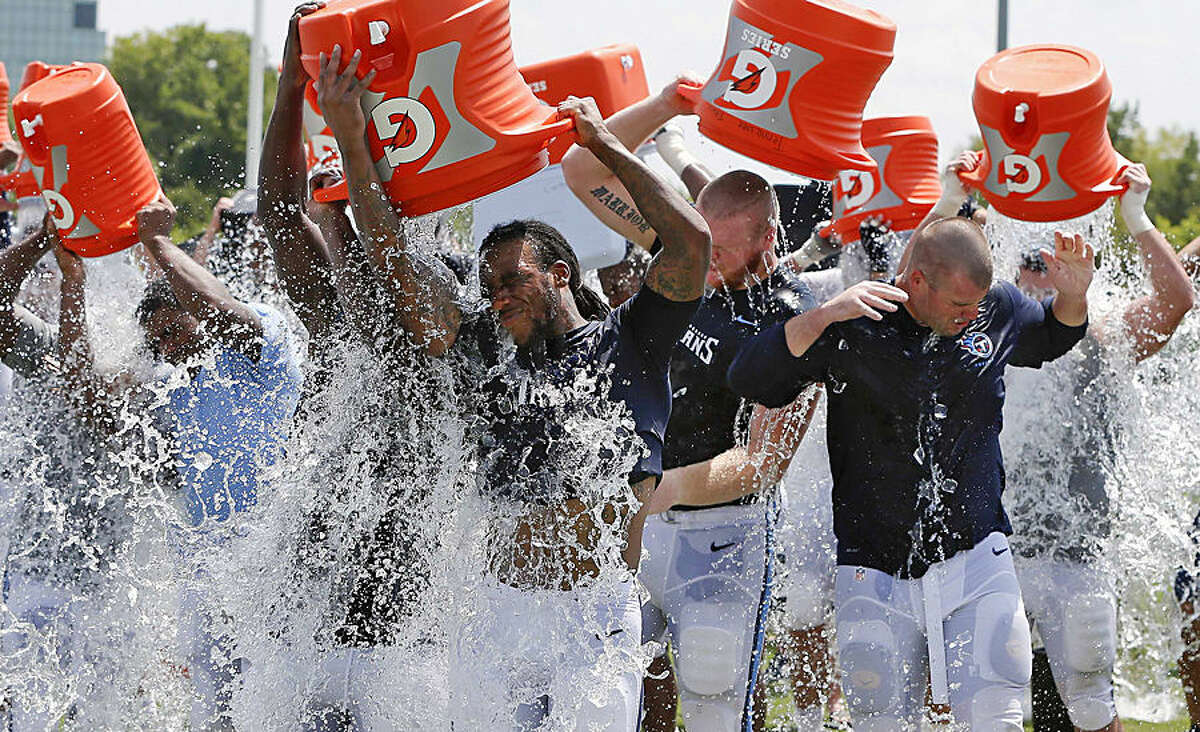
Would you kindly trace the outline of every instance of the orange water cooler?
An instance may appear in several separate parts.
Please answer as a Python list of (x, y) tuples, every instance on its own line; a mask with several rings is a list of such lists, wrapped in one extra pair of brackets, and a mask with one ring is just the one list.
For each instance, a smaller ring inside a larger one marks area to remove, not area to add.
[(937, 139), (929, 119), (921, 116), (902, 116), (867, 119), (862, 124), (862, 143), (877, 165), (875, 170), (853, 170), (840, 172), (833, 186), (833, 228), (845, 244), (859, 240), (859, 225), (867, 218), (878, 217), (891, 222), (891, 231), (901, 232), (915, 229), (936, 203), (941, 194)]
[(879, 78), (892, 61), (896, 25), (881, 14), (838, 0), (733, 0), (722, 60), (703, 87), (682, 84), (679, 91), (696, 103), (700, 133), (730, 149), (779, 168), (820, 180), (832, 180), (842, 170), (871, 170), (875, 164), (860, 142), (863, 110)]
[[(319, 74), (319, 53), (330, 54), (335, 44), (342, 46), (345, 63), (356, 49), (363, 53), (360, 76), (373, 68), (378, 74), (363, 100), (369, 148), (390, 199), (407, 215), (418, 215), (454, 206), (507, 186), (547, 167), (549, 142), (572, 129), (571, 121), (558, 120), (555, 111), (538, 101), (519, 74), (511, 52), (508, 0), (336, 0), (300, 21), (302, 62), (313, 79)], [(344, 187), (321, 193), (322, 198), (345, 197)]]
[(1107, 198), (1125, 190), (1114, 181), (1128, 163), (1115, 152), (1107, 131), (1107, 115), (1112, 89), (1102, 61), (1089, 50), (1064, 45), (1033, 45), (1008, 49), (987, 60), (977, 72), (972, 102), (985, 147), (979, 168), (960, 176), (965, 183), (977, 189), (996, 210), (1012, 218), (1029, 221), (1059, 221), (1082, 216), (1100, 207)]
[(121, 89), (103, 64), (78, 63), (59, 69), (18, 93), (13, 106), (19, 137), (36, 176), (44, 198), (65, 246), (83, 256), (94, 257), (116, 252), (137, 243), (136, 212), (162, 194), (157, 179)]
[[(639, 49), (633, 44), (615, 44), (566, 57), (524, 66), (519, 70), (535, 95), (550, 106), (556, 106), (569, 96), (593, 97), (601, 114), (605, 118), (647, 97), (649, 93), (643, 61)], [(558, 163), (573, 142), (569, 137), (561, 137), (554, 141), (549, 148), (550, 164)]]

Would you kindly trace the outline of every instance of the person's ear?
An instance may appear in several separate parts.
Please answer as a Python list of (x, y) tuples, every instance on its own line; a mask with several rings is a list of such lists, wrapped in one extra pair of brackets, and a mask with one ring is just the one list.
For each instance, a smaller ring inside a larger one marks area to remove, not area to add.
[(569, 287), (570, 279), (570, 268), (565, 262), (558, 260), (551, 266), (549, 271), (553, 279), (555, 287)]

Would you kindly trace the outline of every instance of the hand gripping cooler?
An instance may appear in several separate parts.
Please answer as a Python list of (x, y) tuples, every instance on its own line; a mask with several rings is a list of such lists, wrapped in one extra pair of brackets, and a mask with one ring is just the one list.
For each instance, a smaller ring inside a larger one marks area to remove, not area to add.
[(863, 109), (880, 76), (891, 63), (897, 26), (881, 14), (838, 0), (733, 0), (722, 60), (703, 88), (683, 83), (679, 92), (696, 102), (700, 133), (730, 149), (776, 167), (816, 179), (831, 180), (842, 170), (872, 170), (875, 164), (860, 141)]
[[(524, 66), (519, 71), (536, 97), (554, 107), (569, 96), (593, 97), (602, 116), (606, 118), (647, 97), (649, 93), (643, 62), (638, 48), (631, 44), (615, 44), (562, 58)], [(549, 154), (551, 165), (559, 163), (573, 142), (569, 137), (560, 137), (550, 145)]]
[(18, 93), (13, 105), (18, 134), (65, 247), (83, 256), (97, 257), (124, 249), (138, 242), (136, 212), (162, 194), (159, 184), (121, 89), (106, 68), (100, 64), (78, 63), (57, 70)]
[[(355, 49), (363, 52), (359, 75), (375, 69), (378, 74), (363, 100), (369, 149), (389, 197), (408, 216), (432, 212), (469, 201), (528, 177), (548, 165), (547, 145), (555, 137), (568, 132), (573, 125), (537, 100), (518, 72), (511, 52), (508, 0), (337, 0), (300, 20), (301, 57), (306, 71), (315, 79), (319, 73), (319, 53), (330, 54), (335, 44), (340, 45), (347, 61)], [(324, 200), (346, 195), (343, 185), (317, 194)]]
[(937, 139), (929, 119), (922, 116), (904, 116), (867, 119), (862, 124), (862, 143), (878, 166), (876, 170), (853, 170), (840, 172), (833, 188), (833, 230), (839, 234), (844, 245), (859, 240), (859, 224), (869, 217), (878, 217), (891, 222), (891, 231), (901, 232), (915, 229), (936, 203), (941, 194)]
[(1102, 62), (1096, 55), (1084, 49), (1064, 45), (1031, 45), (1006, 50), (986, 61), (977, 72), (972, 102), (985, 147), (979, 167), (960, 176), (964, 183), (979, 189), (984, 198), (1002, 214), (1020, 220), (1044, 222), (1076, 218), (1099, 208), (1107, 198), (1125, 190), (1114, 181), (1128, 163), (1116, 153), (1109, 138), (1106, 123), (1112, 88)]

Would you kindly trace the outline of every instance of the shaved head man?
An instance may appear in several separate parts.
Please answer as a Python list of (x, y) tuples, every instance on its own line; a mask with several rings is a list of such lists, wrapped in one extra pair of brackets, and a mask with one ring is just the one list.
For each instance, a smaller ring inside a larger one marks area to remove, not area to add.
[(979, 305), (992, 286), (993, 268), (989, 246), (981, 228), (970, 220), (956, 217), (936, 221), (918, 233), (912, 240), (896, 284), (908, 293), (907, 308), (917, 322), (928, 327), (939, 336), (951, 336), (959, 333), (978, 315)]
[(1054, 251), (1042, 251), (1059, 295), (1043, 305), (1008, 283), (993, 284), (992, 258), (982, 230), (970, 220), (951, 218), (931, 221), (915, 233), (894, 284), (868, 281), (854, 286), (817, 308), (765, 331), (745, 345), (729, 369), (732, 390), (769, 408), (787, 404), (811, 382), (825, 382), (829, 396), (827, 436), (832, 471), (834, 528), (837, 539), (836, 632), (843, 686), (856, 731), (919, 730), (928, 687), (934, 704), (949, 704), (957, 724), (967, 728), (1019, 732), (1022, 728), (1021, 699), (1031, 674), (1029, 630), (1006, 536), (1013, 533), (1000, 499), (1005, 483), (999, 445), (1005, 365), (1037, 367), (1066, 353), (1085, 334), (1093, 252), (1081, 238), (1056, 234)]

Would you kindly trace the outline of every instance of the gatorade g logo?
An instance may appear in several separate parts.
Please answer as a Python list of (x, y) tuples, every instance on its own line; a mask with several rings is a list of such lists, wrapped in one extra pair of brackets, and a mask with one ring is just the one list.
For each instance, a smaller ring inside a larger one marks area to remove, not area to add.
[[(731, 82), (721, 99), (743, 109), (758, 109), (778, 106), (781, 100), (775, 92), (780, 88), (780, 76), (774, 67), (769, 57), (756, 49), (746, 49), (738, 53), (727, 77)], [(786, 71), (782, 76), (785, 86), (788, 75)]]
[(783, 137), (794, 138), (798, 136), (797, 128), (786, 103), (798, 80), (824, 60), (820, 54), (792, 43), (775, 39), (772, 34), (762, 30), (735, 16), (730, 16), (723, 63), (701, 92), (701, 97), (736, 118)]
[(421, 159), (432, 148), (437, 136), (437, 126), (431, 111), (418, 100), (405, 97), (384, 100), (372, 110), (372, 120), (380, 140), (386, 143), (383, 148), (387, 162), (392, 168)]
[(464, 118), (456, 106), (453, 82), (461, 47), (461, 42), (454, 41), (422, 52), (417, 55), (406, 95), (396, 95), (385, 98), (384, 93), (370, 91), (362, 96), (362, 106), (382, 156), (375, 161), (383, 182), (390, 181), (397, 167), (426, 161), (418, 172), (425, 172), (456, 163), (491, 150), (497, 142)]
[(42, 194), (54, 224), (60, 230), (68, 230), (75, 224), (75, 213), (69, 201), (61, 194), (54, 190), (44, 190)]
[(316, 163), (323, 164), (338, 160), (340, 156), (340, 152), (335, 139), (332, 135), (321, 134), (310, 137), (309, 146), (312, 157)]
[(52, 147), (50, 172), (53, 177), (51, 181), (47, 181), (45, 169), (34, 168), (45, 201), (56, 228), (68, 239), (78, 239), (98, 235), (100, 231), (87, 216), (78, 214), (68, 199), (61, 192), (68, 183), (69, 166), (67, 160), (67, 147), (63, 145)]
[(1041, 185), (1042, 177), (1041, 169), (1037, 162), (1029, 157), (1016, 153), (1011, 153), (1003, 158), (1000, 162), (999, 180), (1013, 193), (1022, 194), (1032, 193)]
[(863, 214), (902, 205), (904, 201), (888, 186), (884, 177), (888, 159), (892, 150), (892, 145), (877, 145), (867, 149), (868, 153), (877, 164), (877, 171), (841, 171), (836, 180), (833, 205), (835, 219), (848, 214)]
[(837, 193), (840, 199), (840, 206), (843, 212), (858, 208), (866, 204), (874, 194), (876, 189), (873, 171), (861, 171), (854, 170), (839, 172), (837, 180)]
[(1061, 154), (1070, 136), (1069, 131), (1041, 135), (1027, 152), (1022, 152), (1010, 146), (997, 130), (981, 125), (985, 145), (990, 159), (993, 163), (983, 184), (990, 193), (1003, 198), (1014, 196), (1031, 201), (1061, 201), (1075, 198), (1076, 192), (1059, 176), (1058, 167)]

